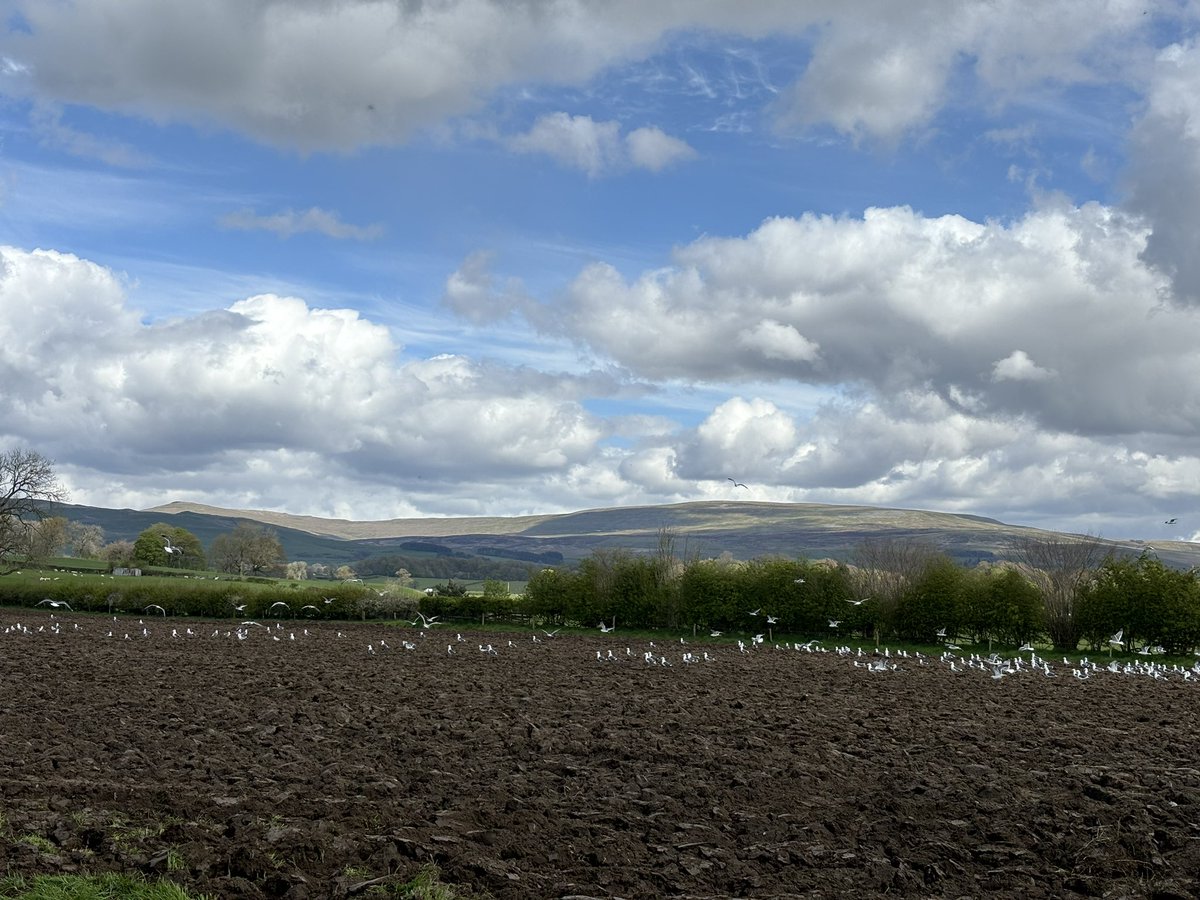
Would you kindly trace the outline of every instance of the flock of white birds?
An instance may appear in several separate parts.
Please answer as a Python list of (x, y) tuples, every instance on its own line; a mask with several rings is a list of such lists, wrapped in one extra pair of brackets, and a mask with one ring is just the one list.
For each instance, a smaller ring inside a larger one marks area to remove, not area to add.
[[(951, 642), (938, 654), (883, 648), (872, 650), (811, 640), (803, 643), (769, 641), (764, 634), (721, 642), (721, 632), (713, 632), (708, 641), (694, 645), (683, 637), (666, 641), (622, 642), (613, 625), (600, 624), (598, 642), (562, 641), (563, 629), (506, 635), (490, 632), (485, 643), (477, 636), (469, 639), (435, 616), (420, 615), (406, 627), (345, 625), (339, 629), (335, 623), (248, 620), (225, 623), (187, 619), (168, 619), (161, 606), (146, 606), (145, 617), (87, 615), (63, 618), (62, 609), (72, 612), (65, 602), (46, 599), (37, 605), (47, 608), (2, 624), (0, 635), (7, 639), (85, 635), (134, 644), (150, 641), (194, 642), (218, 640), (280, 644), (312, 643), (330, 639), (360, 644), (365, 655), (377, 657), (389, 654), (435, 654), (453, 658), (492, 658), (511, 653), (525, 653), (538, 646), (565, 643), (571, 651), (602, 665), (640, 665), (666, 668), (702, 665), (765, 653), (826, 654), (847, 662), (850, 669), (875, 675), (899, 675), (919, 669), (941, 671), (956, 677), (985, 677), (995, 681), (1017, 677), (1066, 678), (1084, 681), (1095, 678), (1113, 677), (1200, 683), (1200, 660), (1190, 665), (1156, 660), (1149, 648), (1143, 648), (1139, 659), (1103, 660), (1061, 658), (1061, 664), (1042, 656), (1028, 643), (1013, 654), (967, 652)], [(1119, 632), (1109, 643), (1116, 648), (1122, 638)]]

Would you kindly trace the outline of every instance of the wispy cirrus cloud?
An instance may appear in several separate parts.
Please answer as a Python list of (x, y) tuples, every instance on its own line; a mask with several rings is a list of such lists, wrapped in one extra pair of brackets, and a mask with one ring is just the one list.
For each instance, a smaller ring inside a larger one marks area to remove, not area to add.
[(383, 236), (384, 227), (378, 223), (365, 226), (354, 225), (342, 221), (337, 213), (317, 207), (311, 207), (306, 210), (299, 211), (288, 209), (274, 214), (260, 215), (250, 208), (241, 209), (224, 216), (218, 221), (223, 228), (238, 230), (259, 230), (273, 232), (281, 238), (289, 238), (298, 234), (311, 232), (342, 240), (373, 240)]
[[(98, 136), (68, 125), (62, 121), (62, 109), (56, 104), (39, 103), (34, 106), (30, 116), (31, 124), (42, 146), (61, 151), (76, 157), (95, 160), (112, 167), (134, 169), (147, 168), (154, 164), (153, 158), (124, 142)], [(10, 61), (4, 60), (0, 65), (2, 69)]]

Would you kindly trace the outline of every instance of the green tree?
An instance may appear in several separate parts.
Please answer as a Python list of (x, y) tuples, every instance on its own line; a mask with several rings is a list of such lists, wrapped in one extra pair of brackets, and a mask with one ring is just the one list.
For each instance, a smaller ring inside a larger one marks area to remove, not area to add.
[(1200, 643), (1200, 588), (1194, 571), (1183, 572), (1169, 568), (1151, 554), (1143, 554), (1136, 559), (1109, 559), (1099, 568), (1094, 581), (1084, 593), (1079, 604), (1082, 635), (1095, 647), (1107, 647), (1112, 635), (1121, 631), (1124, 647), (1159, 646), (1174, 654), (1189, 652)]
[(66, 491), (58, 481), (51, 461), (35, 451), (15, 449), (0, 454), (0, 576), (17, 570), (26, 557), (28, 550), (29, 527), (47, 516), (47, 503), (66, 500)]
[(950, 637), (957, 635), (963, 617), (960, 603), (964, 571), (944, 554), (928, 557), (922, 570), (913, 574), (907, 581), (897, 601), (895, 624), (898, 635), (906, 640), (924, 643), (937, 643), (940, 631)]
[(466, 596), (466, 589), (464, 585), (452, 579), (450, 579), (444, 584), (435, 585), (433, 589), (435, 595), (440, 597), (459, 598)]
[(552, 625), (562, 625), (565, 621), (569, 599), (579, 579), (574, 573), (554, 568), (546, 567), (532, 574), (527, 583), (522, 605), (529, 615)]
[(168, 566), (181, 568), (202, 569), (205, 565), (205, 556), (202, 544), (194, 534), (183, 528), (160, 522), (152, 525), (140, 533), (134, 543), (134, 558), (137, 563), (146, 566)]
[(746, 627), (746, 618), (738, 567), (722, 560), (693, 560), (686, 565), (679, 580), (680, 599), (684, 623), (705, 629), (728, 630)]
[(975, 642), (996, 640), (1002, 643), (1017, 645), (1033, 640), (1044, 633), (1042, 618), (1043, 608), (1041, 591), (1020, 571), (1008, 566), (975, 569), (965, 574), (961, 589), (962, 626)]

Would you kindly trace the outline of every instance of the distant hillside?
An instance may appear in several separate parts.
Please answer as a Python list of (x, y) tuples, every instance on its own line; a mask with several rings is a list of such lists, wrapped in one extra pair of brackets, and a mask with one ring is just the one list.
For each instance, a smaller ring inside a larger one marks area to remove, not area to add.
[[(215, 535), (246, 519), (275, 527), (290, 558), (337, 564), (398, 551), (406, 541), (432, 538), (448, 551), (513, 559), (549, 559), (560, 553), (565, 561), (579, 560), (602, 548), (624, 548), (637, 552), (654, 551), (662, 529), (671, 531), (678, 556), (715, 557), (727, 552), (742, 560), (767, 555), (792, 557), (849, 559), (863, 539), (914, 538), (929, 542), (965, 565), (1005, 555), (1015, 538), (1029, 535), (1070, 539), (1080, 537), (1007, 524), (978, 516), (903, 509), (845, 505), (715, 501), (703, 501), (668, 505), (603, 508), (568, 513), (528, 516), (397, 519), (378, 521), (349, 521), (257, 510), (234, 510), (177, 502), (146, 511), (90, 510), (109, 535), (132, 536), (153, 522), (167, 520), (194, 531), (207, 545)], [(1200, 564), (1200, 545), (1183, 542), (1155, 542), (1155, 552), (1168, 564), (1185, 568)], [(1111, 541), (1118, 551), (1136, 555), (1147, 547), (1142, 541)]]

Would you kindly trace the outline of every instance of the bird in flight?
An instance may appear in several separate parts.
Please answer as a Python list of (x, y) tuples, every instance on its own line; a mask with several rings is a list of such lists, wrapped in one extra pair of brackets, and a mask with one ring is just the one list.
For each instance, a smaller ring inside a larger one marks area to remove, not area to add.
[(149, 612), (152, 610), (158, 611), (162, 615), (165, 617), (166, 613), (165, 609), (160, 606), (155, 604), (151, 604), (144, 608), (144, 612)]
[(1164, 524), (1171, 525), (1177, 524), (1177, 517), (1172, 517), (1165, 521)]
[(40, 606), (48, 604), (51, 608), (56, 609), (63, 607), (69, 610), (73, 611), (69, 604), (65, 601), (56, 601), (47, 597), (35, 605)]
[(599, 630), (603, 633), (609, 633), (615, 629), (615, 625), (611, 626), (607, 626), (604, 622), (600, 622), (598, 626)]
[(738, 481), (731, 477), (726, 476), (728, 480), (732, 483), (734, 487), (749, 488), (746, 484)]
[(860, 606), (871, 598), (863, 598), (858, 600), (850, 600), (848, 598), (846, 602), (853, 604), (851, 605)]

